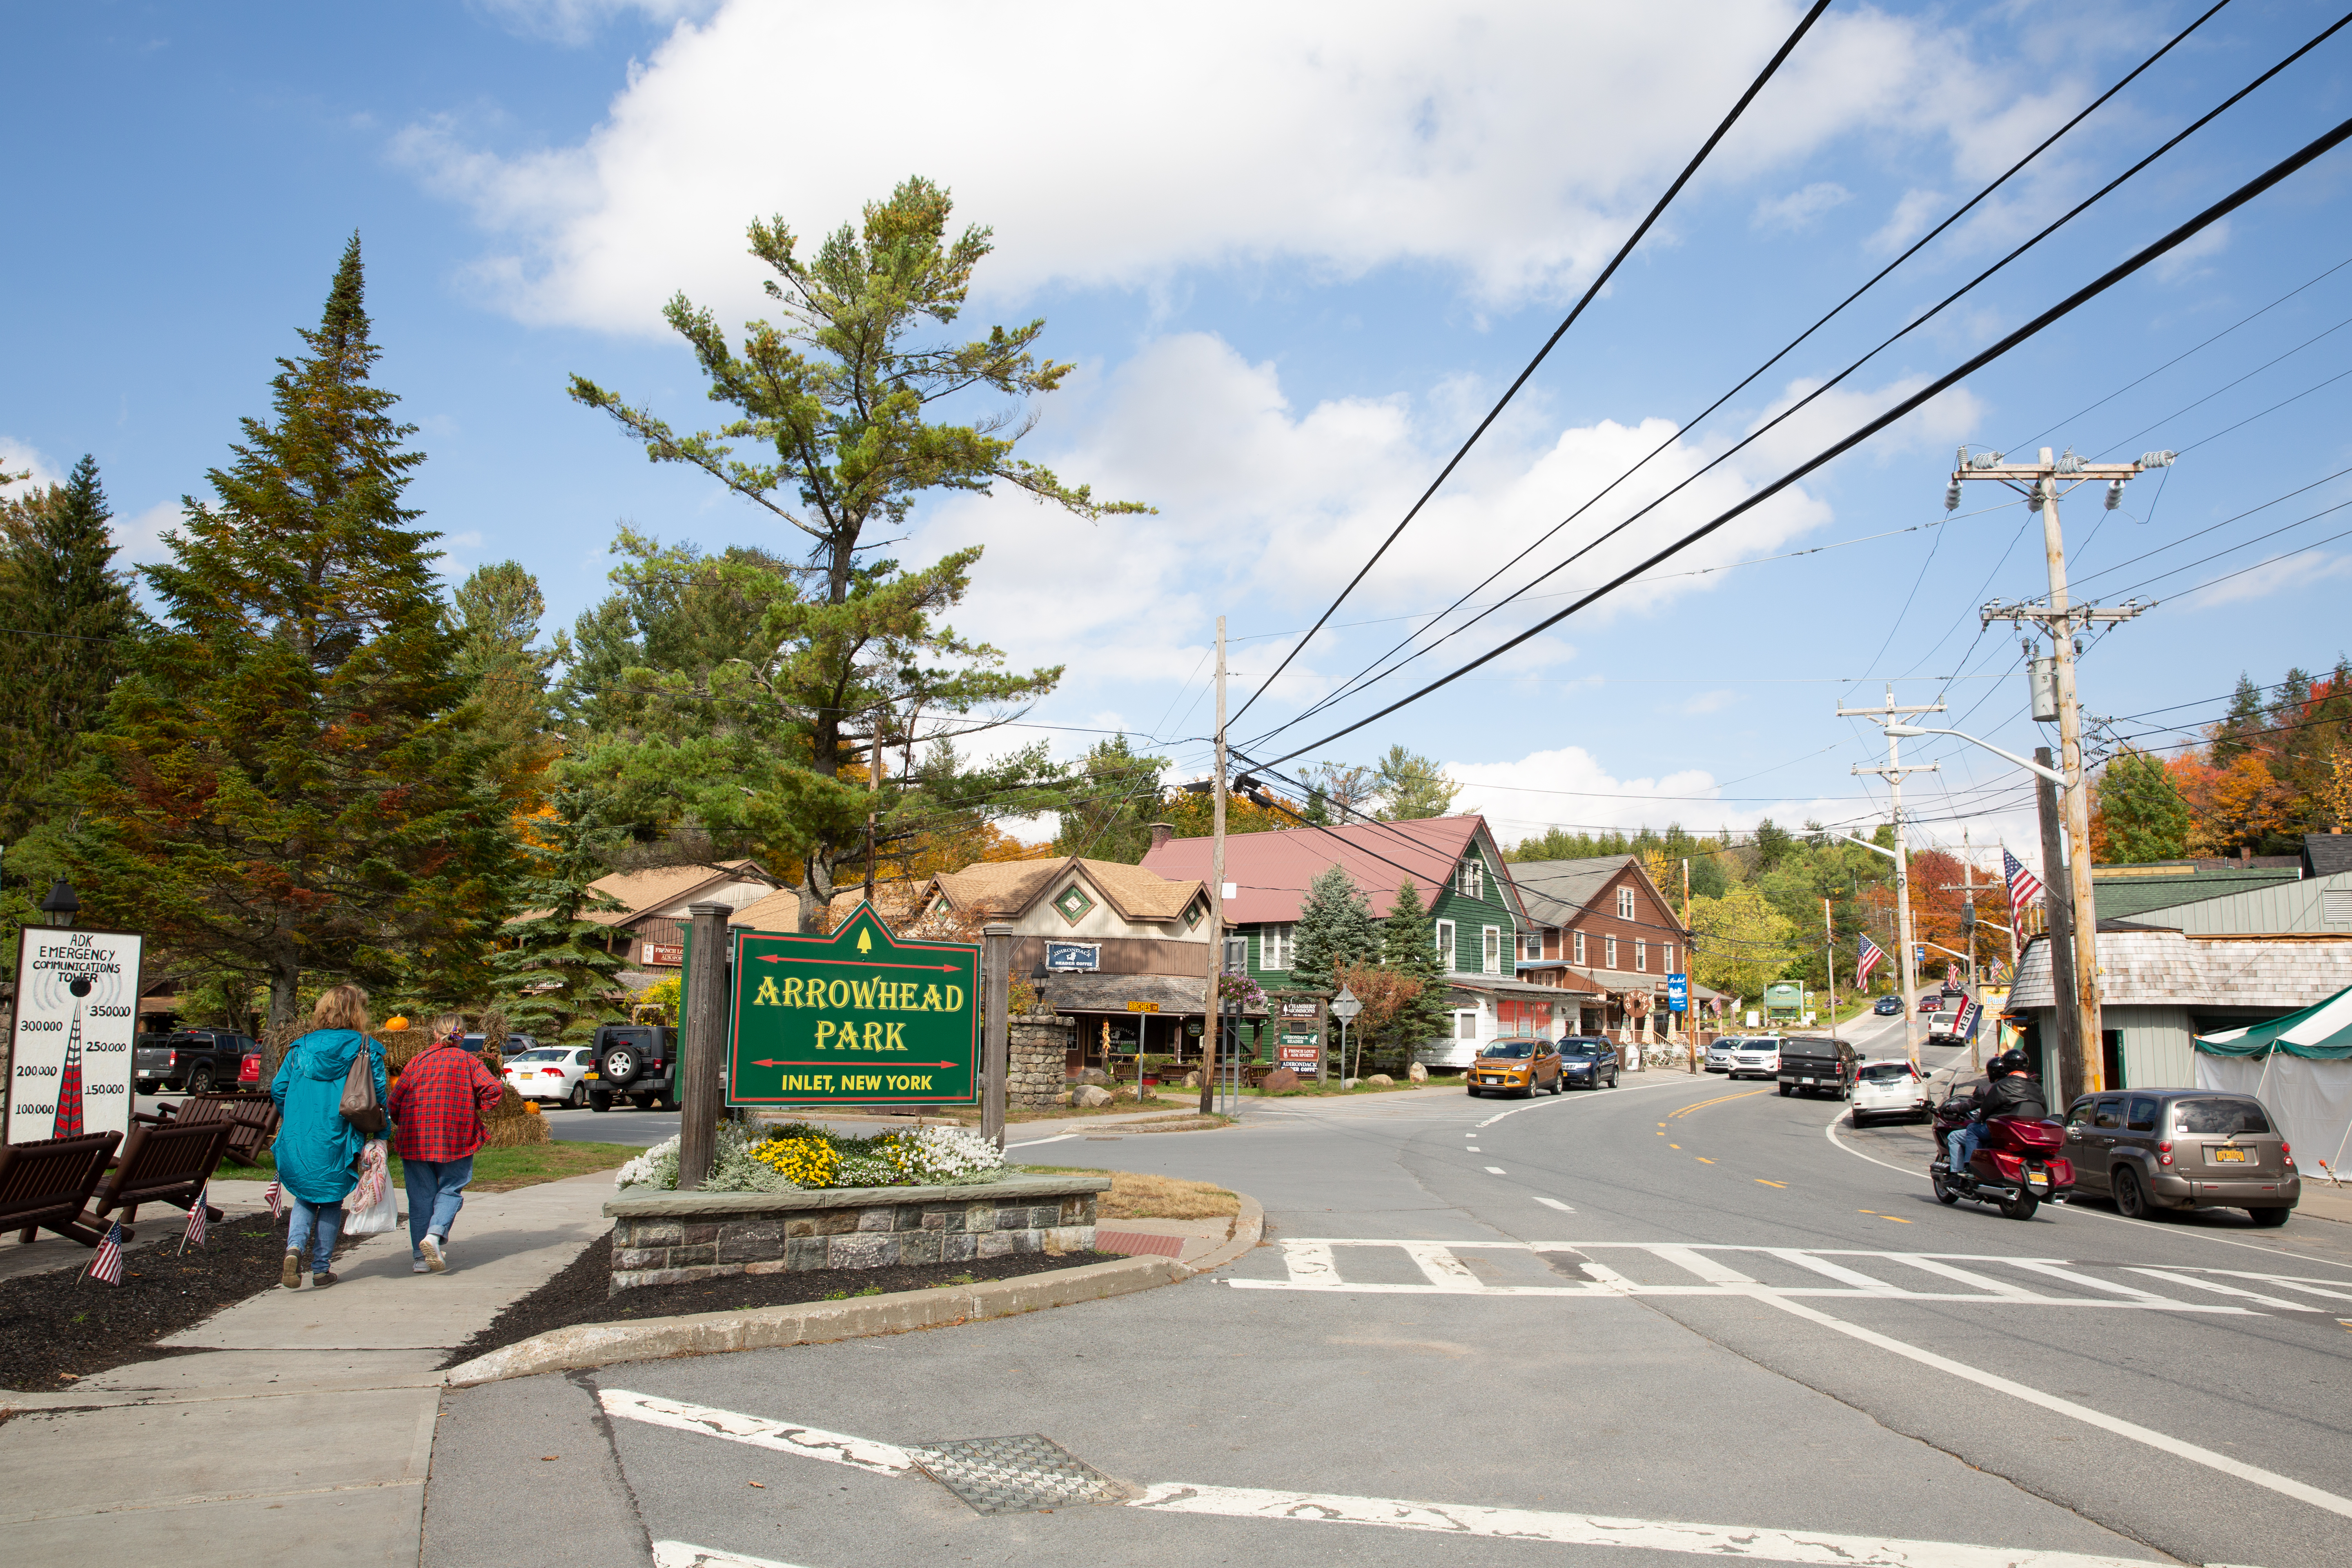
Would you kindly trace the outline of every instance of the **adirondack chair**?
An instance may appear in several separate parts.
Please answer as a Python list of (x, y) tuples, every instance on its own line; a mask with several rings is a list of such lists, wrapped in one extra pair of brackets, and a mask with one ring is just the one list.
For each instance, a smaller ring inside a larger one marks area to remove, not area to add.
[(110, 1131), (85, 1136), (0, 1145), (0, 1231), (20, 1229), (20, 1242), (31, 1243), (44, 1227), (94, 1247), (103, 1234), (91, 1232), (79, 1220), (84, 1206), (106, 1175), (109, 1161), (121, 1141), (121, 1134)]
[[(142, 1205), (165, 1204), (183, 1210), (194, 1205), (213, 1174), (232, 1131), (230, 1124), (217, 1121), (159, 1127), (135, 1125), (80, 1223), (93, 1227), (93, 1236), (102, 1236), (111, 1215), (123, 1222), (125, 1241), (134, 1237), (131, 1226)], [(207, 1204), (207, 1221), (225, 1219), (225, 1212)]]
[(258, 1165), (260, 1153), (269, 1146), (278, 1127), (279, 1112), (268, 1093), (218, 1091), (190, 1095), (176, 1105), (165, 1104), (154, 1112), (134, 1112), (133, 1122), (152, 1126), (184, 1126), (212, 1121), (229, 1123), (233, 1129), (224, 1155), (235, 1164)]

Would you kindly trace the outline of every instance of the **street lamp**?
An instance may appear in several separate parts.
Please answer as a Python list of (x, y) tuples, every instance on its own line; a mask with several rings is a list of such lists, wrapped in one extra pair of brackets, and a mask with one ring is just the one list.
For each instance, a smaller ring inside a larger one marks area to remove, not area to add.
[(48, 918), (49, 926), (62, 928), (71, 924), (80, 907), (78, 898), (68, 880), (58, 879), (39, 907)]
[(1927, 735), (1948, 735), (1969, 742), (2049, 780), (2062, 789), (2073, 787), (2074, 782), (2064, 773), (2010, 752), (1983, 740), (1956, 730), (1924, 727), (1896, 722), (1888, 722), (1881, 726), (1886, 734), (1900, 738), (1914, 738)]

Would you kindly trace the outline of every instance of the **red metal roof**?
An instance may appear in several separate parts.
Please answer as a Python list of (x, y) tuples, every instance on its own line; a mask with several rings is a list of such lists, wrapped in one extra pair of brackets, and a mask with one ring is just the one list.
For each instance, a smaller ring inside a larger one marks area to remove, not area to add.
[[(1480, 816), (1470, 816), (1320, 828), (1309, 826), (1230, 836), (1225, 840), (1225, 880), (1237, 888), (1225, 903), (1224, 917), (1228, 925), (1296, 921), (1311, 880), (1334, 864), (1344, 867), (1369, 901), (1374, 917), (1386, 917), (1401, 885), (1409, 876), (1420, 891), (1424, 908), (1448, 879), (1475, 838), (1484, 835), (1492, 864), (1489, 871), (1515, 908), (1518, 901), (1506, 866)], [(1149, 852), (1141, 863), (1146, 869), (1171, 879), (1198, 879), (1205, 886), (1210, 874), (1213, 840), (1206, 837), (1171, 839)]]

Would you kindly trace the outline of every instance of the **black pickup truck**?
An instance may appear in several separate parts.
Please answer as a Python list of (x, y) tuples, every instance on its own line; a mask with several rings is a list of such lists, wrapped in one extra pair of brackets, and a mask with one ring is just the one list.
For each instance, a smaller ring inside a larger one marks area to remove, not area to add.
[(1783, 1097), (1801, 1093), (1809, 1096), (1822, 1095), (1843, 1100), (1850, 1096), (1857, 1067), (1857, 1053), (1844, 1042), (1825, 1037), (1789, 1036), (1781, 1043), (1778, 1078), (1780, 1092)]
[(667, 1026), (638, 1025), (600, 1026), (592, 1043), (597, 1064), (583, 1076), (592, 1111), (608, 1112), (617, 1098), (644, 1110), (677, 1109), (677, 1032)]
[(247, 1055), (258, 1055), (260, 1047), (253, 1039), (232, 1031), (200, 1029), (140, 1037), (133, 1052), (134, 1085), (140, 1094), (154, 1094), (160, 1089), (200, 1093), (215, 1089), (231, 1089), (239, 1087), (240, 1069)]

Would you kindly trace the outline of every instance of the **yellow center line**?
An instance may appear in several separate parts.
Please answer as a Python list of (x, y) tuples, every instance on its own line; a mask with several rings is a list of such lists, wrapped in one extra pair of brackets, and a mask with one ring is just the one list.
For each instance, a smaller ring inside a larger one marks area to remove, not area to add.
[(1681, 1149), (1679, 1143), (1670, 1143), (1670, 1148), (1678, 1151)]
[(1761, 1178), (1755, 1178), (1759, 1184), (1784, 1189), (1790, 1184), (1783, 1182), (1778, 1182)]
[(1768, 1089), (1760, 1089), (1725, 1095), (1710, 1100), (1682, 1107), (1669, 1113), (1669, 1120), (1683, 1118), (1696, 1110), (1739, 1099), (1752, 1097), (1777, 1089), (1777, 1085)]
[(1864, 1215), (1889, 1220), (1895, 1223), (1911, 1224), (1911, 1220), (1894, 1215), (1882, 1214), (1865, 1209), (1856, 1211)]
[(1717, 1163), (1712, 1160), (1706, 1157), (1696, 1157), (1699, 1163), (1713, 1164)]

